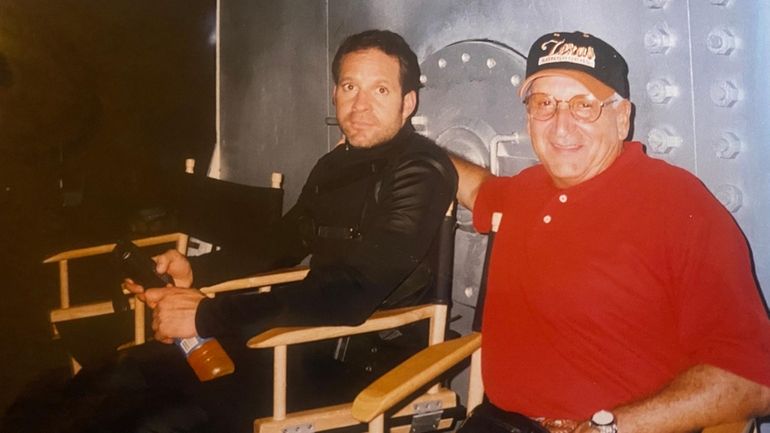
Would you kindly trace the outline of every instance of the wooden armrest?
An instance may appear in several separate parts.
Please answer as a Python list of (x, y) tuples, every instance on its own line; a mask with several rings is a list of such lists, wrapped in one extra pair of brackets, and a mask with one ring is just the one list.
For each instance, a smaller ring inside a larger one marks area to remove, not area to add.
[[(65, 251), (45, 259), (43, 263), (49, 263), (78, 258), (108, 253), (112, 252), (116, 244), (111, 243), (102, 245)], [(180, 233), (167, 234), (133, 240), (136, 245), (141, 247), (176, 242), (180, 237), (185, 235)]]
[(749, 433), (753, 430), (754, 424), (754, 420), (743, 421), (737, 422), (708, 427), (703, 430), (702, 433)]
[[(85, 304), (74, 307), (55, 309), (50, 312), (50, 322), (54, 324), (62, 322), (84, 318), (110, 314), (115, 312), (112, 302), (108, 301), (101, 302)], [(133, 297), (128, 299), (130, 308), (135, 309), (135, 301)]]
[(251, 348), (265, 348), (295, 344), (354, 335), (393, 328), (433, 317), (437, 308), (446, 306), (435, 304), (400, 308), (375, 312), (366, 322), (357, 326), (294, 327), (283, 327), (271, 329), (251, 338), (246, 344)]
[(420, 388), (426, 385), (480, 348), (481, 340), (481, 333), (473, 333), (463, 337), (427, 347), (381, 377), (371, 384), (358, 395), (353, 403), (352, 410), (353, 417), (363, 422), (369, 422), (406, 398)]
[[(428, 384), (461, 361), (480, 349), (481, 343), (481, 334), (475, 332), (465, 336), (427, 347), (382, 376), (360, 392), (354, 401), (351, 410), (352, 416), (359, 421), (368, 423), (391, 408), (422, 387)], [(708, 427), (704, 429), (701, 433), (750, 433), (756, 429), (754, 419)]]
[(227, 281), (199, 289), (206, 295), (214, 295), (218, 293), (244, 289), (276, 285), (290, 282), (299, 281), (305, 278), (309, 271), (309, 267), (298, 267), (294, 268), (284, 269), (258, 274), (253, 276), (237, 279)]

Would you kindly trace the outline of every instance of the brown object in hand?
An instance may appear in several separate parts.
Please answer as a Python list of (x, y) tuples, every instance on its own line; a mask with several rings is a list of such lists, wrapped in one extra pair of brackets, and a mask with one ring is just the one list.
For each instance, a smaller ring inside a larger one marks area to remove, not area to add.
[(210, 380), (233, 373), (235, 369), (234, 363), (224, 350), (219, 342), (215, 339), (207, 339), (202, 344), (187, 355), (187, 361), (201, 382)]

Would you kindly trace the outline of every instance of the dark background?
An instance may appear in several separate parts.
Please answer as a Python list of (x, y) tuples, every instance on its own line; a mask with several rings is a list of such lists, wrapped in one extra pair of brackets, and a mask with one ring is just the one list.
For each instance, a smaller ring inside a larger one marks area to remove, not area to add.
[(112, 240), (117, 233), (140, 236), (164, 229), (169, 224), (164, 205), (167, 173), (182, 171), (184, 158), (193, 157), (200, 162), (208, 162), (215, 140), (215, 0), (0, 0), (0, 272), (2, 296), (0, 307), (0, 414), (23, 388), (47, 372), (68, 366), (62, 341), (53, 341), (46, 314), (58, 304), (57, 267), (41, 264), (44, 258), (67, 248)]

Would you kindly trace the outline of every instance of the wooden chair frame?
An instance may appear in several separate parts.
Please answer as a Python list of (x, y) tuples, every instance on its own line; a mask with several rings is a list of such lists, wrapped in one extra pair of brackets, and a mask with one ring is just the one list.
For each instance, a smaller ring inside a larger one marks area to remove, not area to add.
[[(74, 306), (70, 305), (69, 264), (70, 260), (111, 253), (116, 244), (112, 243), (96, 246), (66, 251), (45, 259), (44, 263), (58, 263), (59, 273), (60, 307), (49, 312), (49, 318), (54, 336), (59, 336), (56, 324), (72, 320), (111, 314), (115, 313), (113, 303), (109, 301), (91, 303)], [(282, 284), (302, 280), (307, 274), (309, 270), (305, 265), (297, 268), (282, 269), (228, 281), (199, 289), (209, 297), (214, 297), (219, 293), (247, 289), (269, 290), (272, 285)], [(143, 302), (134, 296), (129, 298), (129, 308), (134, 311), (134, 340), (127, 345), (138, 345), (146, 342), (145, 327), (146, 310)], [(173, 244), (177, 250), (184, 254), (187, 248), (188, 236), (181, 233), (169, 234), (139, 239), (132, 241), (138, 246), (143, 247), (167, 244)], [(71, 356), (70, 360), (73, 373), (77, 373), (81, 367), (77, 361)]]
[[(69, 264), (71, 260), (112, 253), (116, 243), (109, 243), (100, 245), (70, 250), (59, 253), (44, 260), (44, 264), (57, 263), (59, 268), (59, 307), (49, 312), (49, 320), (52, 326), (52, 332), (55, 338), (59, 336), (56, 323), (116, 313), (112, 301), (97, 302), (71, 306), (69, 275)], [(219, 293), (250, 288), (266, 291), (273, 285), (302, 280), (308, 272), (308, 267), (297, 267), (290, 269), (282, 269), (228, 281), (199, 289), (208, 296), (213, 297)], [(133, 240), (138, 247), (147, 247), (168, 244), (184, 255), (187, 253), (190, 238), (188, 234), (178, 232)], [(130, 297), (128, 304), (130, 309), (134, 311), (134, 340), (122, 346), (143, 344), (146, 340), (145, 329), (145, 321), (146, 311), (143, 303), (137, 297)], [(280, 189), (283, 177), (280, 173), (271, 173), (271, 188)], [(185, 163), (185, 173), (193, 174), (195, 161), (189, 158)], [(69, 357), (73, 374), (78, 372), (81, 367), (75, 358)]]
[[(475, 332), (460, 338), (429, 347), (416, 354), (374, 382), (357, 396), (353, 404), (352, 411), (353, 417), (361, 422), (368, 423), (370, 433), (379, 433), (384, 431), (384, 413), (403, 401), (404, 397), (409, 395), (431, 382), (458, 363), (471, 356), (471, 376), (469, 385), (467, 410), (469, 414), (483, 400), (483, 385), (481, 377), (481, 334)], [(704, 428), (703, 433), (748, 433), (756, 430), (754, 419)]]
[(273, 350), (274, 366), (273, 401), (273, 416), (255, 420), (254, 431), (260, 433), (269, 433), (286, 431), (306, 425), (312, 425), (314, 431), (319, 431), (355, 425), (359, 423), (351, 414), (352, 403), (343, 404), (287, 414), (286, 409), (286, 381), (287, 347), (291, 345), (355, 335), (395, 328), (423, 320), (430, 320), (429, 345), (437, 344), (444, 340), (444, 331), (446, 322), (447, 306), (438, 303), (375, 312), (366, 322), (358, 326), (298, 327), (274, 328), (252, 338), (246, 343), (250, 348), (259, 349), (269, 348)]
[[(367, 423), (369, 433), (384, 433), (384, 414), (397, 405), (403, 404), (404, 399), (426, 386), (434, 382), (451, 368), (471, 356), (470, 377), (467, 393), (467, 413), (469, 414), (482, 402), (484, 391), (481, 370), (481, 348), (482, 336), (480, 332), (472, 332), (462, 337), (427, 347), (381, 377), (358, 394), (351, 409), (352, 416), (360, 422)], [(739, 422), (706, 428), (702, 433), (748, 433), (755, 425), (754, 420)], [(483, 309), (483, 301), (486, 283), (486, 270), (482, 276), (479, 304), (474, 321), (474, 329), (481, 329), (480, 313)], [(487, 256), (491, 251), (491, 246), (502, 219), (502, 214), (495, 212), (492, 217), (490, 237), (487, 248)], [(430, 391), (435, 391), (438, 385), (434, 384)]]
[[(274, 361), (273, 412), (271, 417), (254, 420), (254, 432), (266, 433), (286, 431), (294, 426), (313, 425), (314, 431), (319, 431), (360, 424), (352, 414), (353, 402), (287, 414), (286, 409), (286, 387), (287, 349), (290, 345), (336, 338), (396, 328), (423, 320), (429, 320), (429, 345), (436, 345), (443, 342), (447, 318), (447, 304), (428, 304), (417, 306), (378, 311), (362, 324), (357, 326), (299, 327), (273, 328), (250, 339), (247, 344), (252, 349), (272, 349)], [(47, 259), (43, 263), (59, 263), (60, 307), (50, 312), (50, 320), (55, 331), (57, 323), (83, 318), (115, 313), (114, 308), (111, 301), (75, 306), (71, 306), (69, 297), (68, 262), (74, 259), (109, 253), (113, 250), (115, 243), (62, 252)], [(270, 286), (303, 280), (309, 271), (307, 267), (288, 268), (225, 282), (199, 289), (208, 296), (213, 297), (220, 293), (244, 289), (270, 291)], [(189, 237), (181, 232), (133, 241), (140, 247), (174, 243), (176, 249), (185, 254)], [(438, 400), (443, 407), (453, 407), (456, 403), (455, 392), (435, 386), (429, 392), (413, 401), (412, 405), (429, 404)], [(143, 344), (145, 340), (145, 305), (135, 297), (131, 297), (129, 304), (134, 311), (134, 340), (131, 345)], [(407, 408), (399, 412), (397, 416), (413, 415), (414, 409)], [(80, 367), (76, 360), (72, 359), (73, 372), (77, 372)], [(404, 426), (393, 431), (407, 432), (410, 426)], [(451, 421), (443, 420), (440, 427), (448, 427)], [(452, 206), (446, 214), (452, 215)]]
[[(247, 343), (248, 347), (255, 349), (273, 349), (273, 411), (272, 416), (254, 420), (254, 433), (280, 433), (290, 431), (320, 431), (353, 426), (361, 423), (352, 416), (352, 402), (297, 412), (287, 413), (286, 409), (287, 363), (287, 348), (291, 345), (350, 336), (396, 328), (424, 320), (429, 320), (429, 332), (428, 341), (429, 347), (444, 342), (448, 305), (435, 303), (394, 309), (377, 311), (360, 326), (284, 327), (271, 329), (251, 338)], [(418, 397), (410, 406), (399, 412), (397, 416), (413, 415), (415, 405), (428, 405), (436, 403), (443, 407), (452, 407), (456, 405), (455, 393), (437, 386), (430, 389), (429, 395)], [(453, 211), (455, 206), (451, 205), (446, 214), (454, 225)], [(409, 432), (409, 425), (392, 430), (396, 432)], [(441, 428), (448, 427), (451, 420), (441, 420)]]

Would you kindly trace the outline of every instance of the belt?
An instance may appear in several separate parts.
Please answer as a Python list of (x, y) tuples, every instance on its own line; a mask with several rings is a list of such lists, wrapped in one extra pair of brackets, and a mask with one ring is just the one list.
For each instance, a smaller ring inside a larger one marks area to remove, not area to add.
[(466, 419), (458, 433), (549, 433), (547, 429), (535, 420), (518, 413), (505, 411), (495, 406), (489, 402), (485, 401), (474, 409), (470, 417)]
[(573, 431), (581, 422), (573, 420), (567, 419), (557, 419), (541, 417), (533, 418), (533, 419), (538, 422), (544, 427), (551, 433), (568, 433)]
[(579, 421), (564, 419), (544, 418), (546, 417), (531, 418), (515, 412), (509, 412), (499, 408), (488, 401), (484, 401), (481, 405), (477, 406), (457, 433), (570, 433), (579, 425)]

